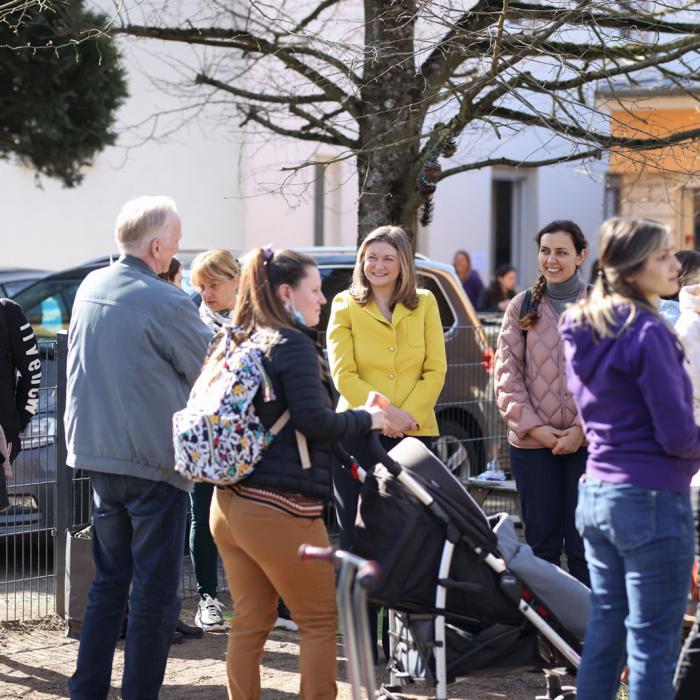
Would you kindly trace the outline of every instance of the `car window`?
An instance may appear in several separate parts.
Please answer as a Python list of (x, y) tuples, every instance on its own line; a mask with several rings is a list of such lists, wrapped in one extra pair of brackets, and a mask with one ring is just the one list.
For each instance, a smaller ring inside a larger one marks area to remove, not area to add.
[(77, 290), (83, 279), (70, 278), (46, 279), (38, 283), (17, 295), (16, 300), (22, 307), (38, 338), (53, 338), (59, 330), (68, 330), (71, 311)]
[(455, 323), (455, 316), (450, 304), (436, 279), (432, 276), (423, 272), (419, 272), (418, 283), (419, 287), (426, 289), (432, 292), (437, 301), (439, 311), (443, 328), (448, 329), (452, 327)]
[(191, 282), (190, 278), (191, 272), (189, 268), (182, 267), (182, 288), (188, 295), (192, 297), (197, 291)]
[(37, 280), (34, 279), (23, 279), (25, 280), (8, 281), (2, 284), (4, 290), (2, 295), (7, 297), (12, 298), (18, 293), (32, 284)]
[(349, 288), (351, 283), (353, 267), (338, 267), (334, 268), (326, 267), (321, 267), (320, 270), (322, 281), (322, 289), (323, 293), (326, 298), (326, 303), (322, 308), (320, 320), (317, 328), (320, 334), (325, 334), (329, 320), (331, 303), (337, 294)]

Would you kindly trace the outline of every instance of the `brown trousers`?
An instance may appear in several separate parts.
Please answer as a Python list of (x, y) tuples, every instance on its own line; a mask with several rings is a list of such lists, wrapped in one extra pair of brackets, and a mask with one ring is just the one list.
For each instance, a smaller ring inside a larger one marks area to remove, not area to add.
[(305, 543), (320, 546), (328, 546), (328, 537), (322, 520), (299, 518), (243, 498), (229, 490), (215, 489), (210, 515), (210, 527), (224, 565), (235, 609), (228, 640), (227, 657), (228, 693), (230, 700), (257, 700), (260, 695), (260, 668), (265, 641), (276, 620), (278, 596), (282, 596), (300, 630), (300, 662), (301, 680), (300, 697), (304, 700), (331, 700), (336, 697), (336, 641), (337, 620), (333, 568), (326, 562), (302, 562), (297, 553), (300, 544)]

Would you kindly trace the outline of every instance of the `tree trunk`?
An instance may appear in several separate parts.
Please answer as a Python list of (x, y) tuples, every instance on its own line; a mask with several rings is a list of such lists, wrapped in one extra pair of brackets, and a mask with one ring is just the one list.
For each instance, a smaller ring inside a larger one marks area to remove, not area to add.
[(358, 121), (360, 149), (357, 158), (359, 189), (358, 222), (358, 244), (376, 227), (388, 224), (402, 225), (415, 244), (415, 223), (417, 210), (415, 165), (419, 154), (420, 144), (421, 120), (415, 116), (410, 107), (415, 101), (414, 23), (416, 4), (413, 0), (365, 0), (365, 56), (362, 87), (360, 91), (362, 113)]

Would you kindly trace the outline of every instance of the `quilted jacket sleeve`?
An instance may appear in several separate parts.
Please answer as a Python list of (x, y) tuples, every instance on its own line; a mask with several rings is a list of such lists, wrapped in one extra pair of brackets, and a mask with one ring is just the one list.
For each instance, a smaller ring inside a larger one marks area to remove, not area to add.
[(524, 293), (519, 293), (509, 304), (503, 319), (501, 330), (498, 337), (494, 371), (495, 381), (495, 390), (498, 409), (508, 428), (514, 432), (520, 439), (524, 439), (532, 429), (543, 424), (531, 403), (525, 380), (525, 344), (523, 334), (518, 322)]
[(367, 411), (360, 409), (336, 413), (329, 406), (329, 399), (320, 377), (320, 370), (316, 347), (313, 342), (300, 331), (283, 331), (284, 341), (273, 346), (270, 356), (270, 362), (277, 380), (281, 386), (286, 405), (290, 412), (291, 422), (294, 427), (309, 438), (334, 442), (371, 431), (371, 416)]

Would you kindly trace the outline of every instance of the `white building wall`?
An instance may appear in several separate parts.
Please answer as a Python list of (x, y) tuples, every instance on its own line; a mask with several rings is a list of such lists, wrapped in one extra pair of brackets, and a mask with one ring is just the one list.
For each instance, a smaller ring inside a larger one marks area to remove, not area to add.
[[(583, 267), (584, 278), (588, 279), (591, 261), (597, 256), (598, 247), (597, 242), (599, 228), (603, 220), (603, 202), (604, 192), (603, 175), (606, 162), (596, 164), (594, 170), (586, 170), (579, 164), (568, 164), (539, 169), (538, 212), (538, 229), (555, 219), (571, 219), (578, 224), (588, 239), (589, 245), (588, 259)], [(532, 243), (533, 261), (535, 256), (535, 247)], [(531, 238), (537, 232), (533, 231)]]
[[(165, 114), (181, 104), (146, 76), (158, 75), (160, 81), (178, 77), (174, 67), (179, 58), (190, 58), (187, 47), (169, 47), (167, 59), (162, 56), (163, 46), (144, 41), (121, 39), (131, 96), (119, 115), (119, 143), (98, 155), (80, 187), (70, 190), (44, 178), (42, 190), (36, 187), (33, 173), (10, 163), (0, 162), (0, 188), (3, 216), (0, 238), (3, 254), (0, 266), (26, 266), (58, 269), (113, 252), (113, 223), (120, 206), (129, 198), (143, 194), (167, 194), (176, 198), (183, 220), (183, 248), (223, 247), (239, 250), (266, 243), (279, 247), (312, 245), (314, 228), (314, 168), (305, 168), (295, 174), (288, 169), (310, 159), (326, 160), (336, 155), (326, 147), (275, 138), (249, 138), (245, 145), (233, 119), (216, 124), (195, 119), (163, 141), (142, 140), (150, 127), (147, 117), (160, 111), (173, 127), (183, 116)], [(454, 251), (462, 247), (472, 253), (473, 263), (486, 282), (493, 273), (492, 179), (504, 173), (488, 168), (457, 175), (440, 183), (434, 198), (434, 222), (418, 235), (418, 250), (440, 261), (451, 262)], [(601, 220), (603, 187), (574, 164), (511, 173), (522, 180), (523, 204), (520, 215), (520, 251), (514, 251), (522, 285), (535, 275), (534, 246), (529, 247), (537, 228), (553, 218), (566, 217), (578, 220), (589, 235), (597, 228)], [(334, 163), (325, 171), (324, 241), (328, 245), (354, 245), (357, 231), (357, 182), (352, 158)], [(490, 137), (463, 138), (459, 150), (473, 157), (535, 153), (541, 144), (541, 134), (526, 130), (502, 143)], [(143, 122), (144, 126), (136, 131), (127, 127)]]
[[(534, 237), (539, 229), (554, 219), (572, 219), (579, 224), (590, 241), (592, 255), (597, 249), (595, 240), (603, 215), (603, 181), (601, 172), (589, 172), (580, 165), (564, 164), (533, 170), (529, 169), (507, 171), (490, 168), (456, 175), (440, 183), (435, 196), (435, 212), (432, 224), (419, 234), (419, 250), (440, 261), (451, 262), (454, 252), (461, 247), (470, 253), (473, 265), (485, 282), (492, 278), (494, 269), (493, 254), (493, 233), (492, 184), (494, 179), (505, 178), (518, 182), (521, 189), (520, 206), (514, 229), (519, 230), (518, 239), (513, 241), (513, 263), (518, 269), (518, 283), (519, 289), (531, 284), (537, 277), (537, 263)], [(586, 264), (584, 274), (588, 274)]]
[(491, 266), (491, 183), (492, 171), (490, 167), (479, 171), (470, 171), (453, 176), (440, 182), (434, 196), (434, 214), (432, 224), (419, 234), (418, 247), (419, 251), (438, 261), (451, 263), (455, 251), (459, 249), (467, 250), (472, 255), (472, 263), (482, 276), (487, 274)]
[(43, 178), (41, 188), (37, 187), (33, 171), (0, 160), (0, 189), (3, 214), (0, 241), (3, 267), (21, 266), (56, 269), (78, 264), (88, 259), (115, 252), (113, 225), (121, 205), (128, 199), (145, 194), (167, 194), (176, 200), (183, 222), (183, 248), (229, 247), (240, 248), (243, 244), (244, 203), (239, 199), (239, 146), (221, 134), (210, 135), (195, 122), (186, 126), (164, 142), (148, 141), (132, 148), (148, 127), (136, 132), (126, 129), (151, 114), (178, 106), (177, 101), (158, 90), (144, 77), (145, 72), (165, 74), (164, 63), (140, 45), (125, 41), (124, 61), (129, 73), (129, 99), (119, 114), (119, 142), (98, 155), (92, 167), (85, 169), (85, 179), (79, 187), (67, 190), (57, 182)]

